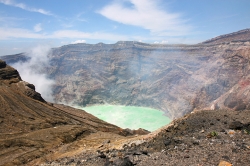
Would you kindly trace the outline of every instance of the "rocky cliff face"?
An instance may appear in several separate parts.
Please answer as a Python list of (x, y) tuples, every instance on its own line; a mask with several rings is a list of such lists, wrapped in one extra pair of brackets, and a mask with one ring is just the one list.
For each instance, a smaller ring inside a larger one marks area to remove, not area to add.
[(56, 80), (56, 85), (54, 88), (54, 92), (55, 101), (83, 106), (97, 104), (115, 104), (152, 107), (163, 111), (171, 118), (179, 117), (194, 110), (205, 109), (226, 108), (239, 110), (250, 107), (249, 102), (249, 82), (250, 31), (248, 29), (226, 35), (223, 35), (196, 45), (164, 45), (148, 44), (136, 42), (118, 42), (115, 44), (80, 44), (68, 45), (58, 48), (54, 48), (50, 57), (51, 67), (46, 68), (43, 72), (49, 73), (50, 77)]
[[(229, 36), (235, 40), (228, 41), (228, 37), (219, 37), (220, 41), (224, 39), (228, 42), (216, 44), (214, 42), (210, 43), (194, 45), (153, 45), (136, 42), (119, 42), (115, 44), (106, 44), (100, 43), (95, 45), (85, 44), (81, 44), (69, 45), (54, 49), (51, 57), (51, 68), (47, 69), (51, 77), (56, 79), (57, 84), (54, 90), (54, 94), (56, 102), (62, 102), (71, 103), (84, 106), (94, 104), (102, 104), (106, 103), (113, 104), (130, 105), (152, 107), (162, 110), (169, 116), (173, 118), (180, 116), (195, 109), (209, 108), (225, 108), (238, 109), (247, 108), (249, 99), (244, 96), (248, 96), (249, 68), (250, 42), (249, 31), (244, 31), (244, 41), (240, 32)], [(239, 38), (242, 41), (235, 41)]]
[(23, 82), (21, 78), (19, 75), (18, 71), (13, 68), (12, 67), (7, 65), (5, 61), (0, 60), (0, 79), (1, 83), (0, 85), (12, 85), (17, 86), (19, 91), (25, 95), (36, 100), (43, 102), (45, 102), (45, 101), (41, 96), (41, 94), (35, 91), (35, 86), (32, 84), (28, 83), (24, 81)]

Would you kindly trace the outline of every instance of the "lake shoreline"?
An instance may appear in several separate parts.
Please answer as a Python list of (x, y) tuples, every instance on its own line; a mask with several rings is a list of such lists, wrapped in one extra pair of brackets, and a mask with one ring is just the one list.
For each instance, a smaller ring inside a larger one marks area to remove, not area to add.
[(76, 108), (81, 109), (103, 120), (107, 122), (118, 126), (122, 128), (137, 129), (142, 128), (151, 131), (151, 132), (157, 130), (157, 129), (170, 123), (171, 119), (164, 115), (164, 112), (152, 108), (142, 107), (133, 106), (111, 105), (92, 105), (94, 106), (82, 107), (77, 106), (79, 107)]

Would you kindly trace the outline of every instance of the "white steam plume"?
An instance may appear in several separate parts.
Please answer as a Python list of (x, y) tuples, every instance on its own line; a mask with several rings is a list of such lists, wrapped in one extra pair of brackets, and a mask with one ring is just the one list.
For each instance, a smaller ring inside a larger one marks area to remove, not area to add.
[(37, 46), (29, 51), (26, 55), (30, 58), (27, 62), (22, 62), (24, 63), (19, 62), (12, 65), (12, 66), (18, 70), (23, 80), (28, 82), (34, 84), (37, 92), (41, 93), (42, 97), (46, 100), (52, 102), (53, 102), (52, 90), (52, 86), (55, 84), (54, 80), (47, 78), (49, 77), (45, 74), (41, 74), (41, 71), (49, 64), (49, 60), (48, 56), (50, 53), (50, 47), (48, 46)]

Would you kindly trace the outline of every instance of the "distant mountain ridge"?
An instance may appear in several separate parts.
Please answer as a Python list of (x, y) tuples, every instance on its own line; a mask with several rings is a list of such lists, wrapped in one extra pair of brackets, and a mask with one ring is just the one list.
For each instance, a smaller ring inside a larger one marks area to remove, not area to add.
[(250, 28), (246, 29), (235, 32), (223, 35), (218, 36), (214, 38), (207, 40), (201, 43), (204, 44), (217, 44), (227, 42), (231, 42), (235, 41), (233, 42), (240, 41), (249, 41), (250, 37), (250, 29), (248, 29)]
[(0, 56), (0, 60), (1, 59), (8, 63), (9, 64), (13, 64), (17, 62), (25, 62), (29, 60), (30, 59), (27, 55), (26, 57), (26, 53), (20, 53), (18, 54), (10, 55)]

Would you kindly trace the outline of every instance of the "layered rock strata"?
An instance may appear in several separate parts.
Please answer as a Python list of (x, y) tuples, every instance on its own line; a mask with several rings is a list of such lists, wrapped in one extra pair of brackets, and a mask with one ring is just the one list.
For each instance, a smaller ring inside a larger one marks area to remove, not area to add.
[(235, 41), (218, 44), (211, 43), (192, 45), (155, 45), (136, 42), (119, 42), (115, 44), (106, 44), (100, 43), (95, 45), (87, 44), (81, 44), (69, 45), (54, 49), (51, 58), (51, 67), (46, 69), (51, 78), (55, 79), (57, 84), (54, 89), (54, 95), (56, 102), (60, 102), (85, 106), (96, 104), (113, 104), (152, 107), (163, 111), (171, 118), (179, 117), (194, 110), (206, 108), (212, 109), (217, 108), (228, 108), (238, 110), (244, 108), (249, 108), (249, 88), (250, 77), (249, 72), (250, 40), (243, 41)]

